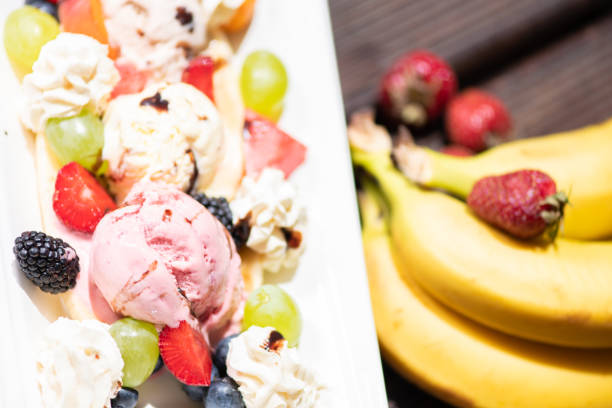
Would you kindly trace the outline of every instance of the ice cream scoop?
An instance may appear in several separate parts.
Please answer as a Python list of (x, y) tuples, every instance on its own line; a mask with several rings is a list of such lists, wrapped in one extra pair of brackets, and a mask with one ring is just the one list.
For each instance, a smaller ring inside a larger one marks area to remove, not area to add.
[(222, 224), (203, 206), (188, 195), (171, 186), (146, 182), (137, 184), (127, 198), (123, 207), (106, 215), (99, 223), (94, 234), (91, 255), (91, 276), (112, 309), (119, 314), (161, 325), (176, 327), (183, 320), (200, 329), (213, 345), (232, 331), (237, 331), (241, 321), (245, 296), (240, 268), (240, 260), (230, 235)]
[(169, 85), (156, 85), (148, 88), (139, 94), (120, 96), (111, 102), (104, 117), (105, 130), (104, 135), (105, 142), (101, 157), (109, 162), (109, 169), (107, 175), (111, 189), (120, 203), (135, 183), (142, 179), (172, 184), (185, 191), (194, 186), (199, 190), (203, 190), (212, 182), (217, 169), (225, 154), (225, 142), (223, 126), (218, 111), (210, 100), (200, 91), (188, 84), (181, 83)]
[(102, 0), (106, 26), (111, 44), (121, 47), (118, 63), (126, 63), (136, 66), (139, 70), (149, 72), (151, 82), (167, 81), (176, 82), (181, 80), (182, 71), (188, 66), (188, 56), (198, 54), (206, 46), (206, 28), (208, 19), (201, 0)]

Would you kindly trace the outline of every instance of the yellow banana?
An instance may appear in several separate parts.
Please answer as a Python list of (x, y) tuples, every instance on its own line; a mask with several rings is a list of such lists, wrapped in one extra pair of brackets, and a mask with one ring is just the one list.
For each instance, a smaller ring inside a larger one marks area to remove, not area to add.
[(571, 131), (538, 138), (524, 139), (501, 145), (471, 158), (460, 158), (442, 154), (429, 149), (403, 144), (396, 149), (396, 158), (402, 171), (412, 180), (426, 186), (444, 189), (461, 197), (467, 197), (475, 181), (485, 176), (494, 175), (527, 168), (541, 170), (549, 174), (556, 182), (558, 189), (569, 194), (571, 205), (566, 208), (562, 235), (569, 238), (591, 240), (612, 237), (612, 184), (609, 179), (612, 175), (612, 119), (600, 124)]
[(457, 314), (438, 303), (417, 285), (406, 269), (401, 275), (392, 259), (392, 251), (387, 229), (372, 196), (360, 195), (363, 224), (363, 238), (374, 316), (383, 356), (398, 372), (440, 398), (458, 406), (495, 408), (500, 407), (524, 408), (591, 407), (612, 407), (612, 351), (567, 349), (525, 341), (488, 329)]
[(441, 302), (461, 313), (488, 326), (516, 336), (556, 345), (591, 348), (612, 347), (612, 242), (596, 241), (575, 241), (559, 238), (554, 245), (540, 246), (515, 240), (484, 223), (474, 216), (464, 203), (440, 192), (423, 190), (415, 186), (393, 167), (388, 151), (366, 152), (352, 145), (353, 161), (375, 176), (389, 201), (391, 209), (391, 234), (403, 262), (411, 267), (411, 273), (418, 282)]

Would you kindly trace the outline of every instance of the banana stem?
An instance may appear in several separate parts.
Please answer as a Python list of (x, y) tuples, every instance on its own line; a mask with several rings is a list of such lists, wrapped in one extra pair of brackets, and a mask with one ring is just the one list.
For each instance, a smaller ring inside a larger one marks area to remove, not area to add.
[(473, 158), (459, 158), (440, 153), (427, 149), (426, 152), (430, 159), (431, 171), (431, 178), (422, 184), (428, 187), (442, 189), (463, 199), (467, 197), (471, 191), (477, 179), (471, 172)]
[(352, 157), (354, 164), (361, 166), (374, 176), (383, 192), (385, 197), (389, 200), (391, 209), (402, 204), (398, 193), (405, 190), (406, 186), (409, 182), (400, 172), (395, 169), (388, 152), (374, 153), (367, 153), (356, 149), (352, 151)]

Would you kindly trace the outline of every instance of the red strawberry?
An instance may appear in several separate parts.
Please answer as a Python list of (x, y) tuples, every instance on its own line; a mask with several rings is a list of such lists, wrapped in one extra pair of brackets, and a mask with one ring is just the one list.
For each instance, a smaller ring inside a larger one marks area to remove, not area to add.
[(159, 336), (159, 349), (164, 363), (168, 369), (178, 380), (187, 385), (206, 386), (210, 385), (212, 369), (212, 362), (208, 346), (203, 336), (200, 332), (195, 330), (185, 321), (181, 321), (179, 326), (175, 328), (167, 326), (162, 330)]
[(469, 148), (475, 151), (481, 151), (511, 138), (512, 123), (510, 115), (502, 102), (494, 96), (485, 92), (475, 89), (470, 89), (465, 91), (452, 100), (446, 112), (446, 124), (449, 137), (452, 142)]
[(476, 182), (467, 199), (467, 204), (479, 217), (518, 238), (526, 239), (535, 237), (548, 230), (550, 238), (554, 239), (558, 231), (560, 222), (563, 216), (564, 207), (568, 200), (564, 192), (557, 192), (554, 180), (545, 173), (537, 170), (521, 170), (502, 175), (482, 178)]
[(111, 94), (111, 98), (114, 98), (120, 95), (131, 94), (137, 93), (143, 90), (148, 80), (148, 76), (147, 72), (139, 71), (134, 65), (126, 63), (120, 64), (114, 63), (120, 74), (120, 80), (116, 85)]
[(105, 214), (117, 208), (116, 204), (106, 191), (88, 171), (76, 162), (71, 162), (60, 169), (57, 175), (53, 200), (53, 208), (57, 216), (64, 224), (73, 229), (84, 232), (91, 233)]
[(418, 50), (404, 55), (392, 65), (383, 78), (380, 99), (381, 106), (390, 117), (400, 120), (410, 125), (423, 126), (430, 120), (436, 119), (442, 112), (448, 102), (456, 92), (457, 86), (457, 79), (451, 67), (443, 60), (430, 52), (423, 50)]
[(441, 153), (443, 153), (449, 155), (460, 157), (466, 157), (473, 156), (474, 152), (466, 147), (459, 145), (453, 144), (455, 145), (452, 145), (446, 146), (441, 149)]
[(245, 148), (246, 170), (248, 176), (256, 176), (266, 167), (271, 167), (279, 169), (283, 171), (286, 178), (304, 161), (307, 148), (302, 144), (281, 130), (272, 122), (251, 111), (247, 111), (245, 119), (245, 127), (247, 131), (245, 138)]
[(192, 85), (198, 89), (206, 95), (214, 102), (213, 81), (213, 76), (215, 68), (215, 64), (211, 57), (205, 56), (200, 56), (191, 60), (188, 66), (183, 73), (182, 77), (182, 81)]

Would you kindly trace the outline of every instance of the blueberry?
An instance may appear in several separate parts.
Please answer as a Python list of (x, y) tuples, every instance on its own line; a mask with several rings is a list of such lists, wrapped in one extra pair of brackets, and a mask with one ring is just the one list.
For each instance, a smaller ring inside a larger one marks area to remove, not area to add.
[(226, 362), (229, 349), (229, 342), (239, 334), (236, 334), (226, 337), (218, 344), (213, 357), (214, 364), (218, 367), (221, 376), (227, 376), (227, 369)]
[[(198, 401), (199, 402), (203, 401), (206, 396), (209, 387), (201, 386), (194, 386), (182, 384), (182, 390), (186, 393), (188, 397), (194, 401)], [(211, 374), (211, 381), (219, 378), (219, 371), (213, 363)]]
[(53, 16), (58, 21), (58, 12), (57, 5), (49, 2), (45, 0), (26, 0), (25, 4), (40, 9), (40, 10)]
[(202, 402), (207, 393), (208, 387), (200, 386), (195, 386), (191, 385), (181, 384), (183, 390), (188, 397), (193, 401)]
[(217, 379), (212, 382), (207, 393), (204, 406), (207, 408), (246, 408), (237, 384), (229, 377), (226, 377), (221, 379)]
[(125, 387), (120, 389), (116, 397), (111, 400), (111, 408), (135, 408), (138, 401), (138, 391), (134, 389)]
[(161, 355), (159, 356), (154, 369), (153, 372), (154, 373), (158, 372), (164, 365), (163, 360), (161, 356)]

